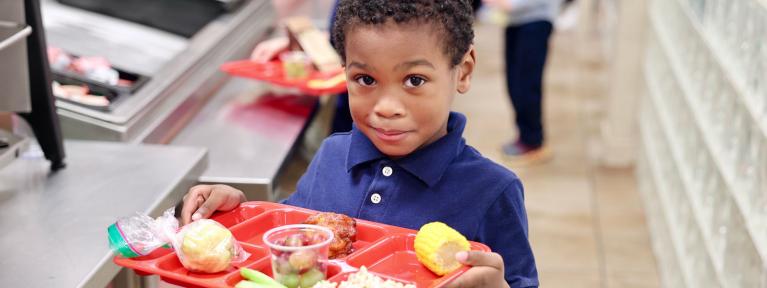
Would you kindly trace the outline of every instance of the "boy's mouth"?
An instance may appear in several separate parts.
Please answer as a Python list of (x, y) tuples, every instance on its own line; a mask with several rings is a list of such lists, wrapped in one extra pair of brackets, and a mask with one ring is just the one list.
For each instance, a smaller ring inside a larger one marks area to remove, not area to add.
[(374, 128), (377, 137), (382, 140), (386, 142), (397, 142), (403, 139), (407, 136), (408, 131), (394, 130), (389, 130), (377, 128)]

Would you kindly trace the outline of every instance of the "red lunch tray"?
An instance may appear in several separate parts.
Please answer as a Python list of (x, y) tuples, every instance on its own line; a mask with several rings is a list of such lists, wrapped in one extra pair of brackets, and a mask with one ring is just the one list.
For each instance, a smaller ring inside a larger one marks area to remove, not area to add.
[[(161, 248), (149, 255), (135, 258), (124, 258), (118, 255), (113, 259), (116, 264), (135, 270), (140, 275), (158, 274), (164, 281), (186, 287), (232, 287), (242, 280), (238, 270), (241, 267), (251, 268), (272, 276), (271, 262), (269, 249), (262, 241), (263, 234), (272, 228), (284, 225), (301, 223), (316, 211), (276, 203), (255, 201), (242, 203), (238, 208), (231, 211), (215, 214), (211, 219), (215, 220), (230, 229), (233, 235), (251, 255), (246, 261), (219, 273), (209, 274), (188, 272), (182, 265), (172, 249)], [(329, 281), (339, 283), (364, 266), (372, 273), (384, 278), (422, 287), (441, 287), (469, 269), (465, 266), (443, 277), (437, 276), (419, 262), (413, 248), (416, 231), (408, 229), (357, 219), (357, 231), (356, 240), (353, 244), (354, 252), (345, 257), (329, 261), (327, 272)], [(471, 249), (478, 251), (491, 251), (486, 245), (471, 241)]]
[(302, 93), (307, 95), (318, 96), (342, 93), (346, 91), (346, 81), (341, 81), (333, 86), (320, 88), (310, 87), (309, 81), (316, 80), (327, 80), (332, 78), (340, 73), (344, 73), (341, 68), (337, 71), (329, 72), (311, 71), (306, 79), (286, 79), (283, 72), (282, 62), (278, 60), (262, 63), (258, 63), (248, 60), (241, 60), (225, 63), (219, 69), (231, 75), (259, 80), (271, 83), (272, 84), (285, 87), (296, 88)]

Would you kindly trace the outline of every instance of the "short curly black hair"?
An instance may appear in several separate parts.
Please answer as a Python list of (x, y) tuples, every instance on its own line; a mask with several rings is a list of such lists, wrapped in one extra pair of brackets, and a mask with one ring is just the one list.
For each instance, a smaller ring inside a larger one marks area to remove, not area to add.
[(473, 23), (473, 11), (470, 0), (339, 0), (332, 29), (331, 40), (334, 47), (341, 57), (342, 61), (345, 61), (345, 32), (350, 30), (356, 25), (381, 25), (391, 20), (398, 24), (412, 23), (419, 24), (432, 24), (442, 35), (443, 52), (450, 58), (450, 62), (453, 66), (459, 64), (472, 43), (474, 38)]

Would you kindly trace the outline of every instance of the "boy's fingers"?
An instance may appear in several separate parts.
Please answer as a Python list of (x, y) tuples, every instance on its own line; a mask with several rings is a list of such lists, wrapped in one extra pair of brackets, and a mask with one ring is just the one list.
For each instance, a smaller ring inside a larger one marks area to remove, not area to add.
[(263, 42), (258, 45), (257, 46), (253, 51), (251, 55), (251, 60), (255, 62), (262, 63), (269, 61), (274, 55), (270, 50), (274, 50), (269, 46), (271, 46), (268, 40), (267, 42)]
[(185, 225), (191, 222), (193, 213), (198, 209), (206, 197), (204, 192), (210, 193), (210, 187), (207, 185), (198, 185), (191, 188), (189, 192), (184, 197), (183, 201), (183, 205), (181, 213), (181, 224)]
[(265, 57), (266, 51), (261, 47), (253, 51), (251, 58), (252, 61), (261, 63), (262, 62), (266, 62), (266, 55)]
[(210, 193), (209, 197), (206, 199), (192, 215), (192, 221), (209, 218), (213, 213), (219, 209), (226, 200), (226, 195), (222, 193)]
[(486, 287), (508, 287), (503, 278), (503, 272), (504, 266), (502, 257), (496, 253), (474, 251), (456, 252), (456, 260), (466, 265), (473, 266), (470, 269), (450, 283), (445, 286), (447, 288)]
[(485, 288), (490, 287), (497, 287), (493, 281), (487, 279), (488, 275), (489, 274), (494, 272), (497, 273), (494, 268), (488, 267), (479, 266), (471, 268), (457, 278), (443, 287), (448, 288), (462, 288), (481, 287)]
[(475, 280), (473, 276), (471, 274), (471, 269), (452, 281), (448, 283), (443, 287), (446, 288), (458, 288), (473, 287), (477, 285), (474, 285)]
[(281, 37), (264, 41), (258, 44), (251, 54), (251, 61), (262, 63), (267, 62), (273, 58), (281, 52), (287, 49), (289, 44), (289, 39), (286, 37)]
[(470, 285), (468, 285), (465, 274), (463, 274), (458, 278), (450, 282), (443, 287), (446, 288), (455, 288), (470, 287)]
[[(195, 202), (193, 203), (195, 204), (194, 207), (201, 207), (204, 203), (207, 200), (201, 196), (198, 196)], [(196, 211), (195, 212), (191, 217), (191, 221), (199, 220), (201, 218)], [(196, 216), (198, 217), (195, 217)]]
[(466, 265), (473, 266), (486, 266), (498, 269), (500, 270), (503, 269), (503, 260), (501, 256), (497, 253), (493, 253), (474, 251), (467, 251), (463, 252), (456, 253), (456, 259), (460, 262)]

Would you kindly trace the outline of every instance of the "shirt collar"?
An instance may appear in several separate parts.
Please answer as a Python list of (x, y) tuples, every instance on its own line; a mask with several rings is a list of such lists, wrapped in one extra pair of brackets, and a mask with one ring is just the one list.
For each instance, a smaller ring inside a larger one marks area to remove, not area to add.
[[(447, 135), (428, 145), (415, 151), (407, 156), (393, 161), (401, 167), (418, 178), (428, 186), (430, 187), (434, 185), (439, 181), (449, 165), (463, 149), (465, 145), (465, 141), (462, 137), (466, 122), (466, 117), (462, 114), (455, 112), (450, 112), (447, 127)], [(354, 126), (351, 132), (351, 139), (346, 164), (347, 171), (351, 171), (354, 168), (362, 164), (379, 159), (386, 158), (363, 133)]]

